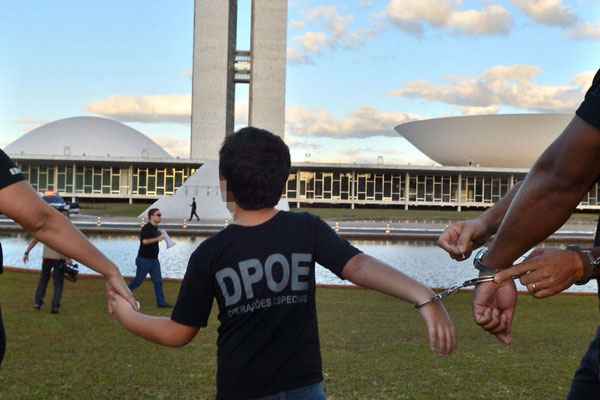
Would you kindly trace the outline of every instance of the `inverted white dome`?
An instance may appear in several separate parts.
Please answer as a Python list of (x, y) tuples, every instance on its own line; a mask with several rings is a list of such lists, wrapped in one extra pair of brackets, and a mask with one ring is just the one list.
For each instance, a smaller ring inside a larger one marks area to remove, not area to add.
[(145, 159), (169, 159), (173, 157), (164, 149), (142, 133), (117, 121), (104, 118), (86, 116), (63, 119), (52, 122), (32, 130), (6, 147), (4, 151), (10, 155), (20, 157), (31, 156), (104, 158)]
[(510, 168), (530, 168), (543, 152), (562, 132), (572, 118), (573, 114), (510, 114), (508, 115), (486, 115), (442, 118), (410, 122), (398, 126), (394, 129), (431, 159), (445, 166), (472, 166)]

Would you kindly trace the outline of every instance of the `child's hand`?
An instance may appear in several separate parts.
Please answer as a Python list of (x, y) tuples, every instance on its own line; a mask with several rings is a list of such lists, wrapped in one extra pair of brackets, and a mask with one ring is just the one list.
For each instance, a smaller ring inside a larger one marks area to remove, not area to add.
[(454, 325), (449, 316), (445, 308), (441, 302), (433, 302), (424, 306), (419, 310), (427, 325), (429, 341), (431, 350), (442, 356), (450, 355), (456, 348), (456, 334)]
[(136, 311), (126, 299), (113, 290), (109, 290), (108, 293), (109, 309), (109, 313), (115, 317), (115, 318), (119, 319), (126, 313), (132, 311)]

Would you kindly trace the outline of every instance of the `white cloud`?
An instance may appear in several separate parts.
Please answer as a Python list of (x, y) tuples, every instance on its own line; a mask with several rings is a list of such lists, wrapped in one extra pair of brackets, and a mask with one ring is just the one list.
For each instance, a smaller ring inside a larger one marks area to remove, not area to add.
[(592, 86), (593, 80), (595, 76), (596, 72), (591, 70), (576, 75), (573, 81), (574, 85), (575, 84), (583, 90), (586, 90)]
[(351, 29), (356, 17), (352, 15), (346, 15), (339, 12), (336, 6), (330, 5), (323, 5), (307, 10), (304, 21), (295, 21), (294, 26), (318, 25), (321, 30), (313, 30), (306, 32), (301, 35), (296, 37), (291, 40), (292, 46), (288, 50), (288, 61), (293, 64), (310, 64), (314, 63), (314, 57), (320, 55), (325, 51), (340, 48), (355, 48), (361, 46), (368, 40), (376, 36), (382, 28), (378, 20), (372, 20), (372, 26), (365, 28)]
[(600, 24), (585, 23), (581, 23), (576, 26), (569, 32), (569, 36), (573, 39), (580, 40), (600, 40)]
[(307, 54), (295, 48), (287, 48), (287, 59), (288, 63), (295, 64), (304, 64), (306, 65), (314, 63), (314, 60)]
[(463, 112), (473, 112), (473, 107), (488, 108), (506, 106), (527, 110), (553, 112), (571, 112), (576, 108), (582, 99), (589, 81), (589, 72), (577, 75), (571, 83), (562, 85), (543, 85), (536, 83), (535, 79), (543, 73), (541, 68), (529, 65), (514, 65), (512, 66), (497, 66), (489, 69), (479, 76), (471, 78), (452, 78), (447, 85), (436, 85), (428, 82), (420, 81), (410, 83), (400, 90), (394, 91), (390, 95), (440, 102), (463, 107)]
[(582, 21), (573, 10), (564, 4), (562, 0), (511, 0), (513, 4), (519, 8), (533, 20), (540, 24), (548, 26), (555, 26), (567, 30), (568, 37), (575, 40), (600, 40), (600, 23), (593, 23)]
[(475, 10), (457, 11), (451, 13), (447, 22), (448, 27), (461, 34), (477, 36), (482, 35), (494, 35), (509, 34), (512, 26), (512, 17), (507, 10), (500, 6), (495, 5), (491, 5), (480, 11)]
[(325, 47), (329, 47), (332, 43), (324, 32), (306, 32), (301, 36), (296, 38), (294, 42), (298, 43), (305, 52), (311, 54), (320, 54)]
[(490, 5), (482, 10), (459, 10), (458, 7), (462, 4), (462, 0), (390, 0), (387, 9), (387, 16), (394, 25), (405, 32), (421, 36), (427, 26), (439, 29), (447, 29), (456, 34), (473, 35), (504, 35), (509, 33), (513, 24), (512, 16), (506, 9), (498, 5)]
[(297, 139), (291, 135), (285, 138), (289, 146), (293, 162), (315, 162), (376, 164), (382, 163), (391, 164), (435, 165), (435, 163), (416, 149), (401, 136), (393, 137), (361, 139)]
[(499, 106), (493, 105), (495, 106), (483, 107), (463, 107), (461, 110), (462, 114), (468, 116), (476, 115), (480, 115), (497, 114), (500, 110), (500, 106)]
[(512, 3), (523, 11), (528, 16), (538, 23), (551, 26), (570, 27), (576, 24), (578, 20), (577, 15), (570, 9), (562, 3), (562, 0), (512, 0)]
[(343, 118), (337, 118), (326, 109), (310, 109), (303, 107), (289, 107), (286, 112), (286, 134), (297, 136), (308, 136), (338, 138), (361, 138), (377, 136), (398, 136), (393, 129), (396, 125), (418, 119), (417, 116), (399, 112), (382, 112), (372, 107), (364, 106), (351, 113)]
[(91, 104), (87, 107), (87, 111), (96, 114), (102, 115), (125, 122), (132, 122), (161, 123), (165, 122), (190, 124), (191, 110), (191, 96), (187, 95), (158, 95), (154, 96), (113, 96), (106, 99)]
[(159, 136), (154, 136), (153, 140), (169, 153), (173, 156), (183, 158), (188, 158), (190, 155), (190, 139), (181, 139), (169, 137)]
[[(333, 138), (349, 137), (356, 138), (379, 136), (395, 136), (393, 129), (398, 124), (419, 118), (410, 114), (398, 112), (383, 112), (371, 107), (365, 106), (358, 109), (343, 118), (336, 118), (332, 113), (325, 109), (310, 109), (303, 107), (287, 107), (286, 114), (286, 133), (298, 136), (328, 137)], [(190, 95), (168, 95), (164, 96), (113, 96), (105, 100), (99, 101), (88, 106), (87, 111), (124, 122), (147, 123), (173, 123), (190, 124), (191, 100)], [(248, 105), (244, 103), (236, 103), (235, 126), (242, 126), (248, 124)]]
[(301, 20), (292, 20), (294, 21), (290, 21), (289, 24), (290, 28), (298, 30), (304, 29), (305, 25), (305, 21)]

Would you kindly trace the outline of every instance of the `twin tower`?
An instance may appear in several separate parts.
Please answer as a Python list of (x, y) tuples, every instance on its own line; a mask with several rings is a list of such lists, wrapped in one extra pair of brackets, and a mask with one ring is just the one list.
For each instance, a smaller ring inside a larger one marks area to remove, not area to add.
[(195, 0), (192, 112), (191, 143), (191, 159), (214, 160), (218, 158), (218, 152), (225, 137), (233, 133), (235, 122), (235, 84), (249, 84), (249, 125), (260, 127), (284, 137), (288, 0), (239, 0), (251, 2), (251, 51), (238, 51), (236, 45), (238, 0)]

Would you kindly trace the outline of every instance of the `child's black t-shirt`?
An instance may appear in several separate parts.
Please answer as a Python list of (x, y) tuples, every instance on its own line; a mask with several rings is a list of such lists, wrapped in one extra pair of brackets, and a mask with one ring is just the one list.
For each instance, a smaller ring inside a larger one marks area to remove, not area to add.
[(232, 225), (200, 244), (191, 257), (171, 319), (187, 326), (206, 327), (214, 297), (219, 305), (219, 321), (217, 390), (219, 399), (245, 399), (259, 397), (320, 382), (323, 378), (322, 371), (315, 298), (315, 261), (340, 276), (346, 263), (360, 251), (345, 240), (340, 238), (333, 229), (319, 218), (307, 213), (294, 213), (280, 211), (266, 223), (252, 227)]

